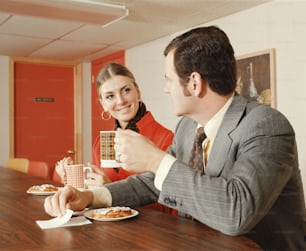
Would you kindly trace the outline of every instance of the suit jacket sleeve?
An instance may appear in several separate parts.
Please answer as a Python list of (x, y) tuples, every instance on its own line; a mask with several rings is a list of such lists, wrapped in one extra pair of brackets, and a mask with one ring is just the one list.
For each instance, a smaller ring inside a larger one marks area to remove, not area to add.
[[(278, 214), (281, 210), (277, 206), (277, 200), (282, 200), (281, 194), (291, 177), (298, 177), (298, 169), (295, 137), (293, 129), (285, 117), (278, 112), (266, 106), (242, 104), (229, 108), (224, 118), (212, 148), (205, 175), (191, 168), (187, 165), (192, 145), (196, 123), (185, 118), (179, 123), (175, 133), (174, 141), (168, 152), (177, 158), (172, 166), (163, 184), (159, 199), (160, 202), (186, 213), (209, 226), (230, 235), (236, 235), (246, 233), (252, 229), (272, 210)], [(302, 207), (295, 201), (301, 201), (301, 194), (293, 194), (290, 199), (286, 198), (288, 204), (292, 205), (292, 211)], [(298, 190), (293, 185), (287, 189)]]

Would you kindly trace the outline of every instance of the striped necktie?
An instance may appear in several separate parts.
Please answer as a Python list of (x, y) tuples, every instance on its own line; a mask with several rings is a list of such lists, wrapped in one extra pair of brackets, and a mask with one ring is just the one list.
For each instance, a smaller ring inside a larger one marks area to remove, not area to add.
[(204, 165), (205, 165), (203, 161), (203, 151), (202, 144), (203, 142), (206, 137), (206, 135), (203, 127), (199, 127), (197, 130), (195, 138), (193, 147), (190, 155), (189, 166), (190, 166), (195, 169), (200, 170), (203, 172), (204, 172)]

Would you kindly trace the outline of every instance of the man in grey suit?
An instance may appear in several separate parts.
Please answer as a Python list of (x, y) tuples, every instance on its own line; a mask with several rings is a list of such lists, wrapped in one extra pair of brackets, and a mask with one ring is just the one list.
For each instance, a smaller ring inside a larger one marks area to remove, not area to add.
[[(68, 207), (74, 210), (80, 210), (88, 206), (94, 207), (124, 205), (129, 206), (142, 205), (158, 201), (209, 226), (226, 234), (235, 236), (244, 234), (251, 238), (267, 250), (306, 250), (303, 225), (305, 216), (304, 195), (298, 162), (298, 158), (294, 130), (286, 118), (279, 112), (267, 106), (245, 99), (235, 93), (236, 81), (236, 66), (233, 48), (225, 33), (217, 27), (211, 26), (191, 30), (175, 38), (166, 48), (164, 52), (166, 58), (165, 69), (166, 84), (164, 89), (172, 98), (175, 114), (182, 117), (176, 128), (174, 141), (166, 153), (156, 147), (152, 142), (140, 135), (129, 130), (118, 130), (115, 147), (118, 160), (122, 163), (122, 167), (132, 172), (145, 172), (122, 181), (111, 183), (93, 191), (78, 192), (70, 186), (45, 200), (45, 211), (53, 216), (63, 214)], [(203, 141), (204, 155), (204, 168), (200, 170), (188, 165), (196, 131), (198, 127), (203, 127), (207, 138)]]

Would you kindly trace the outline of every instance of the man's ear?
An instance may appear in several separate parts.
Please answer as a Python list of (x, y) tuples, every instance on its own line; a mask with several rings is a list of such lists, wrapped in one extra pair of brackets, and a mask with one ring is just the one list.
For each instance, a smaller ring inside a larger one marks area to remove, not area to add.
[(196, 96), (201, 96), (205, 90), (204, 88), (205, 82), (202, 78), (200, 74), (197, 72), (192, 72), (190, 76), (190, 82), (191, 90), (194, 94)]

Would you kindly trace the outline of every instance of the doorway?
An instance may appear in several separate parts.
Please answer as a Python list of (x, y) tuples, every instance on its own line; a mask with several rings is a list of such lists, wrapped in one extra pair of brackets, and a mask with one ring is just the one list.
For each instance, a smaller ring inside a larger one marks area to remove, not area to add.
[(53, 177), (55, 163), (64, 157), (69, 155), (77, 162), (82, 162), (81, 137), (81, 120), (82, 116), (80, 87), (81, 83), (76, 80), (81, 78), (76, 75), (81, 73), (80, 66), (73, 64), (66, 63), (36, 62), (13, 60), (12, 64), (13, 74), (13, 89), (11, 96), (11, 105), (13, 106), (11, 120), (11, 148), (10, 155), (13, 157), (23, 157), (31, 160), (46, 161), (51, 169), (50, 177)]

